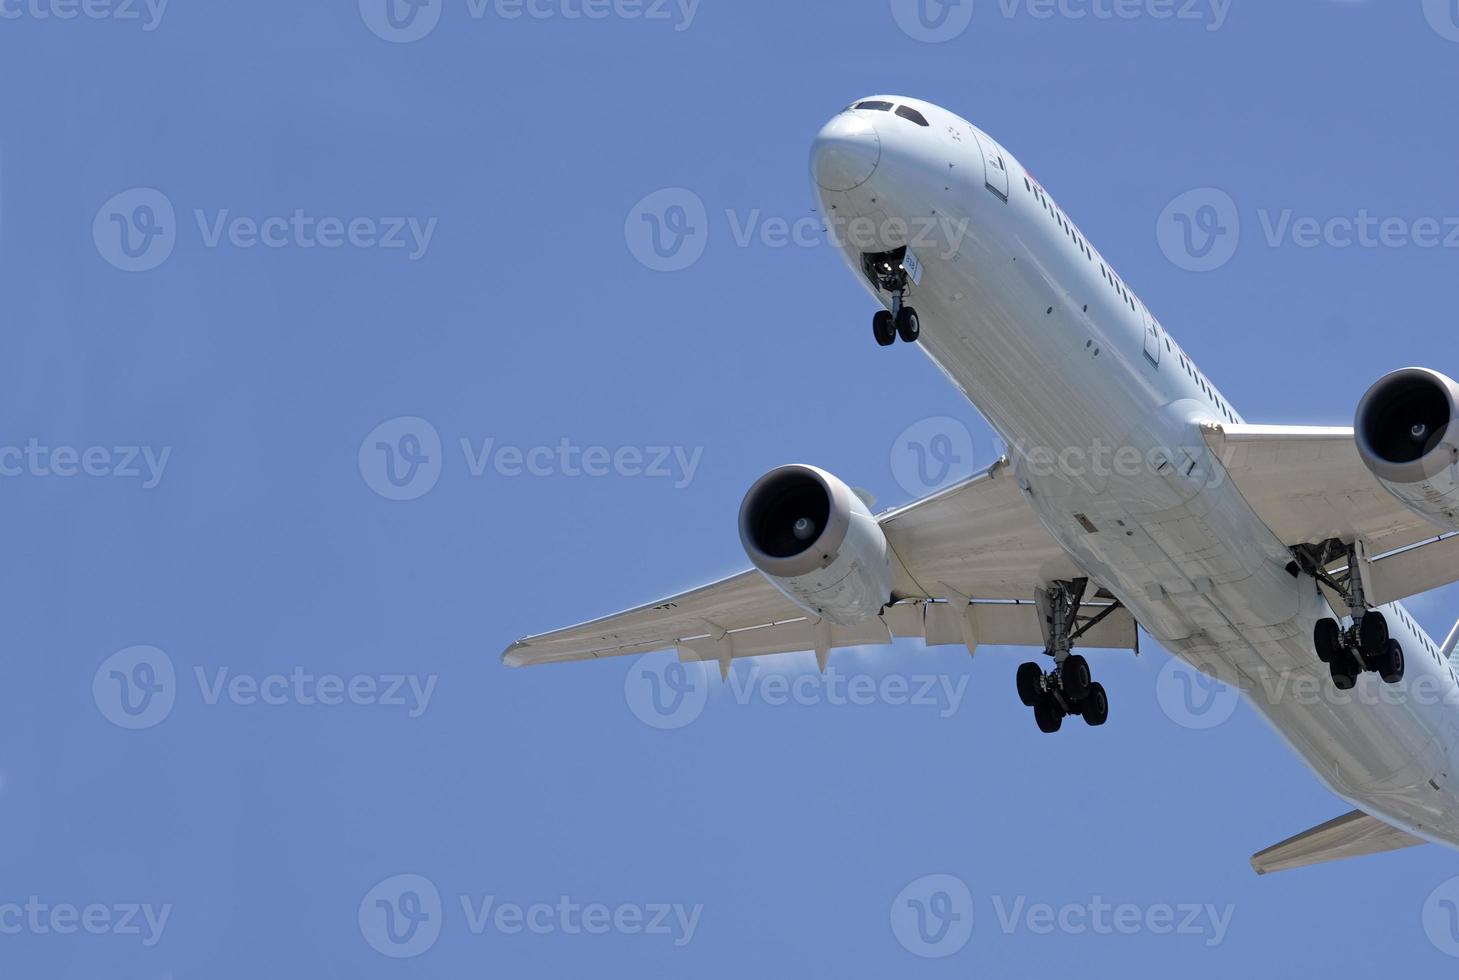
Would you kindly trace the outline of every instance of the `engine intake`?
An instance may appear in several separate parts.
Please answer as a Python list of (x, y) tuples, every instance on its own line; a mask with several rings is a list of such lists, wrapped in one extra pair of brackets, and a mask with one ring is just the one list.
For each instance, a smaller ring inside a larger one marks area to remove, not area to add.
[(1360, 404), (1354, 426), (1358, 448), (1364, 462), (1385, 487), (1410, 509), (1446, 530), (1459, 531), (1459, 383), (1437, 372), (1421, 368), (1409, 368), (1389, 374), (1372, 387)]
[(742, 545), (754, 566), (801, 608), (816, 617), (843, 626), (858, 625), (876, 616), (891, 600), (895, 582), (892, 550), (876, 520), (852, 490), (831, 474), (811, 466), (793, 465), (775, 469), (759, 480), (746, 495), (740, 511), (739, 524)]

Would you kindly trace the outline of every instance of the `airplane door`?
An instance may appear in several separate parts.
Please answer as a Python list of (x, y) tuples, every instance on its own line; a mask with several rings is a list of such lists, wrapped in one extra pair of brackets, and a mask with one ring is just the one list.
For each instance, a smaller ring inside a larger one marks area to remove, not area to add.
[(1142, 308), (1143, 317), (1145, 324), (1144, 354), (1158, 369), (1161, 357), (1161, 346), (1162, 342), (1161, 329), (1148, 311)]
[(986, 186), (1005, 201), (1009, 199), (1010, 185), (1010, 177), (1000, 149), (988, 139), (974, 131), (974, 136), (980, 147), (985, 163), (985, 178)]

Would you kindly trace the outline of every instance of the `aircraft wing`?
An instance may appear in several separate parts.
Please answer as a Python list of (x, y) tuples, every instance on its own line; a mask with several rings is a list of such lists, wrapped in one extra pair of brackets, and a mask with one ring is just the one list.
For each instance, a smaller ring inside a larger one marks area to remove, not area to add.
[[(518, 641), (503, 654), (505, 664), (519, 666), (594, 659), (675, 649), (684, 661), (719, 661), (723, 670), (735, 658), (813, 650), (823, 662), (832, 648), (890, 644), (895, 637), (922, 637), (929, 645), (964, 644), (973, 652), (980, 645), (1043, 646), (1043, 629), (1033, 598), (1047, 583), (1084, 577), (1030, 509), (1004, 460), (987, 471), (911, 505), (885, 513), (877, 519), (908, 575), (898, 588), (898, 601), (869, 623), (847, 629), (810, 617), (755, 570), (609, 617)], [(1137, 650), (1137, 627), (1128, 612), (1120, 608), (1080, 638), (1081, 647)], [(1097, 599), (1081, 611), (1089, 619), (1108, 608)]]
[(1361, 461), (1353, 429), (1208, 423), (1203, 429), (1207, 445), (1223, 463), (1227, 474), (1266, 525), (1289, 547), (1330, 541), (1361, 542), (1369, 560), (1367, 570), (1369, 599), (1377, 606), (1459, 582), (1459, 534), (1446, 534), (1391, 496)]

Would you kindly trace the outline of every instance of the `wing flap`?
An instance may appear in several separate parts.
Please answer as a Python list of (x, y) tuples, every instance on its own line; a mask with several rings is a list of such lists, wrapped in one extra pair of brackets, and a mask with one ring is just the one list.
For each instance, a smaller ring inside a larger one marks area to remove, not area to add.
[(1431, 542), (1368, 562), (1367, 576), (1369, 599), (1376, 606), (1396, 602), (1452, 584), (1459, 568), (1459, 533), (1436, 538)]
[(1253, 856), (1251, 862), (1253, 869), (1261, 875), (1409, 848), (1426, 842), (1360, 811), (1354, 812), (1307, 831)]

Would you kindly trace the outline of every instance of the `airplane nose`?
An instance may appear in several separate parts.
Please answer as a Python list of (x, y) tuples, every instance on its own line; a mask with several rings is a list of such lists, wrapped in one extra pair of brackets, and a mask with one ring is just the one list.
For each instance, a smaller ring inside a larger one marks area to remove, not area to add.
[(849, 111), (836, 116), (823, 128), (814, 141), (811, 157), (812, 172), (818, 185), (828, 191), (844, 192), (855, 189), (871, 178), (881, 159), (880, 139), (873, 124), (861, 114)]

